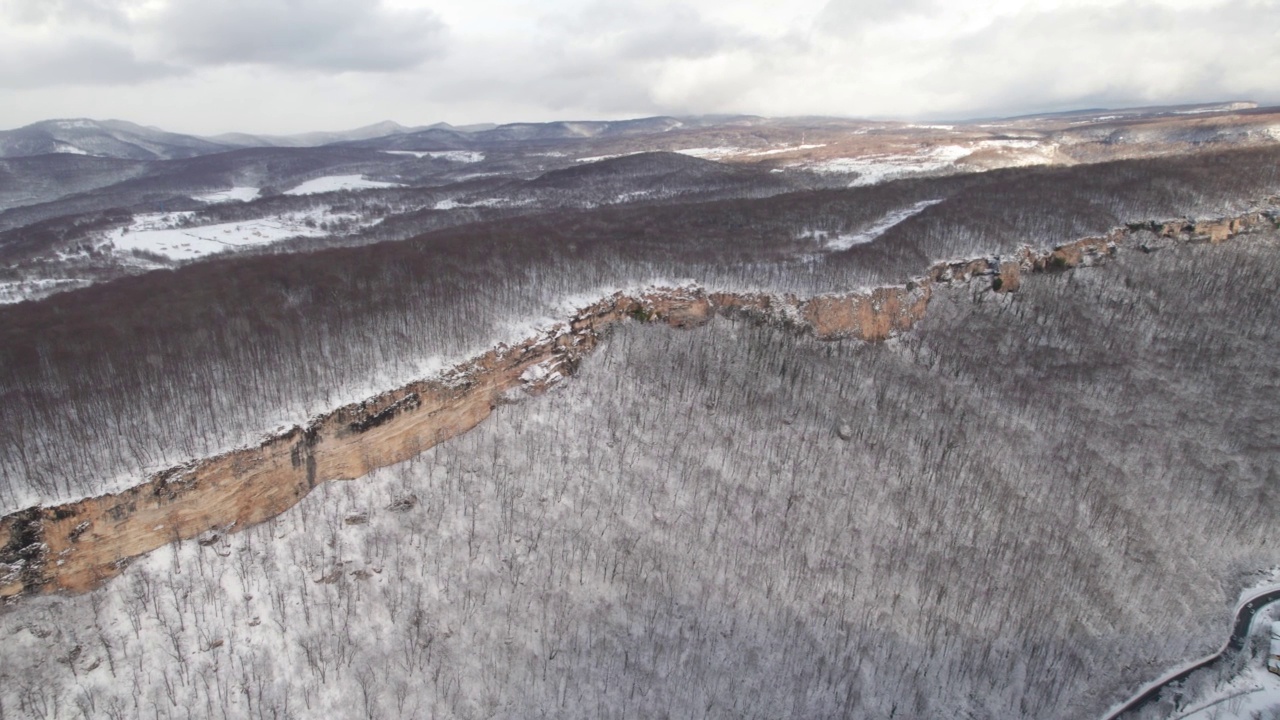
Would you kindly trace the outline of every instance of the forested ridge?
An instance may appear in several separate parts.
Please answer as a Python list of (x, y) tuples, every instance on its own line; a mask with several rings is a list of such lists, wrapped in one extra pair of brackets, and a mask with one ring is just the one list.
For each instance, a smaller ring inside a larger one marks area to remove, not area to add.
[[(1169, 217), (1229, 215), (1280, 189), (1276, 150), (1230, 152), (1076, 167), (1006, 170), (950, 178), (905, 180), (872, 187), (649, 207), (613, 207), (502, 219), (432, 232), (410, 240), (297, 254), (228, 258), (122, 280), (0, 309), (0, 502), (7, 510), (126, 486), (143, 473), (253, 442), (264, 432), (393, 387), (485, 350), (498, 340), (519, 338), (529, 323), (563, 315), (566, 303), (628, 287), (692, 280), (711, 290), (789, 293), (805, 296), (901, 282), (938, 259), (1012, 253), (1025, 244), (1048, 247), (1130, 222)], [(870, 242), (833, 252), (813, 238), (849, 232), (921, 200), (939, 200)]]
[[(34, 716), (306, 716), (311, 714), (611, 717), (686, 713), (716, 716), (1093, 717), (1168, 666), (1218, 646), (1235, 594), (1257, 570), (1275, 565), (1270, 530), (1277, 522), (1276, 305), (1280, 235), (1264, 226), (1227, 243), (1176, 242), (1144, 227), (1103, 265), (1024, 276), (1016, 292), (995, 292), (992, 280), (938, 286), (921, 323), (885, 343), (822, 342), (779, 325), (718, 321), (688, 334), (624, 322), (580, 368), (575, 380), (542, 397), (504, 406), (476, 430), (358, 482), (322, 485), (289, 512), (244, 532), (210, 534), (140, 560), (102, 589), (77, 597), (29, 598), (0, 614), (0, 634), (11, 642), (0, 704)], [(165, 656), (163, 668), (139, 660)]]

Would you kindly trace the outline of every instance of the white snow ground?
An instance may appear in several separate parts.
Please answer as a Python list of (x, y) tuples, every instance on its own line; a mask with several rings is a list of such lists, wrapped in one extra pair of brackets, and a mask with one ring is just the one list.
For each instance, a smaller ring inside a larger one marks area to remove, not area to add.
[[(1243, 671), (1195, 701), (1183, 712), (1173, 715), (1171, 720), (1251, 720), (1258, 717), (1273, 717), (1270, 713), (1280, 711), (1280, 677), (1266, 670), (1267, 657), (1258, 657), (1250, 660)], [(1274, 603), (1256, 616), (1253, 625), (1253, 635), (1268, 636), (1274, 624), (1280, 621), (1280, 603)]]
[(707, 159), (719, 159), (727, 157), (750, 154), (750, 151), (745, 149), (731, 146), (723, 146), (721, 147), (704, 147), (690, 148), (675, 150), (676, 153), (698, 158)]
[(804, 144), (792, 146), (785, 146), (767, 150), (753, 151), (745, 154), (753, 157), (762, 156), (766, 156), (795, 151), (800, 151), (825, 147), (826, 143), (818, 144)]
[(283, 193), (287, 195), (302, 195), (313, 194), (343, 190), (356, 190), (395, 187), (401, 187), (401, 184), (366, 179), (363, 175), (335, 175), (311, 179)]
[(889, 154), (852, 158), (835, 158), (814, 163), (802, 163), (797, 165), (817, 172), (851, 174), (856, 172), (859, 176), (850, 183), (850, 187), (871, 185), (907, 176), (936, 172), (953, 168), (956, 162), (973, 152), (972, 148), (956, 145), (945, 145), (925, 148), (914, 154)]
[(632, 152), (613, 154), (594, 156), (575, 158), (573, 162), (580, 163), (590, 163), (638, 154), (644, 151), (635, 151), (637, 152)]
[(34, 278), (28, 280), (5, 282), (0, 282), (0, 305), (10, 304), (46, 296), (52, 291), (58, 289), (72, 289), (89, 285), (90, 281), (77, 279), (49, 278)]
[(251, 201), (259, 197), (260, 189), (256, 187), (242, 186), (235, 186), (228, 190), (220, 191), (192, 196), (195, 200), (211, 204), (217, 204), (235, 201), (246, 202)]
[(89, 156), (90, 153), (73, 145), (61, 143), (55, 148), (54, 152), (60, 154), (69, 154)]
[(236, 222), (183, 228), (182, 222), (193, 214), (189, 212), (159, 213), (136, 216), (129, 228), (119, 228), (108, 233), (105, 238), (118, 252), (127, 253), (135, 249), (158, 254), (173, 260), (187, 260), (239, 248), (270, 243), (294, 237), (320, 237), (330, 234), (323, 224), (337, 220), (358, 219), (354, 216), (330, 214), (325, 207), (308, 212), (292, 213)]
[(1254, 665), (1250, 665), (1244, 672), (1219, 690), (1218, 697), (1198, 703), (1187, 711), (1174, 716), (1177, 720), (1251, 720), (1260, 717), (1271, 717), (1267, 712), (1280, 710), (1280, 677)]
[(706, 159), (721, 159), (733, 157), (760, 157), (790, 152), (821, 148), (826, 144), (801, 144), (803, 145), (784, 146), (763, 150), (756, 150), (731, 146), (687, 148), (673, 151), (680, 154)]
[(833, 234), (818, 230), (805, 230), (796, 238), (802, 240), (810, 239), (819, 241), (826, 251), (843, 251), (858, 245), (872, 242), (893, 227), (931, 206), (941, 202), (941, 198), (919, 202), (911, 206), (892, 211), (858, 232), (841, 234)]

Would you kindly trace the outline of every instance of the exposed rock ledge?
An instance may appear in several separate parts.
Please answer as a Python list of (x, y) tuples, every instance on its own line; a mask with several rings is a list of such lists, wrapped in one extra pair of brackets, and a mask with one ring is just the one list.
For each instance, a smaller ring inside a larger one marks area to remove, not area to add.
[(1138, 224), (1045, 251), (1022, 250), (1012, 257), (988, 257), (936, 264), (925, 275), (900, 286), (883, 287), (867, 292), (820, 296), (808, 299), (764, 294), (709, 293), (699, 288), (657, 288), (636, 296), (617, 293), (579, 311), (569, 322), (514, 346), (500, 346), (454, 368), (439, 379), (419, 381), (335, 411), (253, 446), (171, 468), (128, 490), (51, 507), (34, 507), (0, 518), (0, 598), (9, 601), (35, 593), (88, 591), (121, 572), (131, 559), (176, 540), (251, 526), (285, 511), (321, 482), (359, 478), (375, 469), (405, 460), (482, 422), (511, 390), (538, 393), (572, 372), (611, 326), (629, 319), (688, 328), (706, 323), (715, 313), (783, 324), (823, 339), (882, 340), (912, 327), (924, 314), (937, 285), (981, 282), (995, 292), (1016, 291), (1025, 272), (1050, 272), (1099, 263), (1127, 243), (1144, 250), (1172, 241), (1221, 243), (1240, 233), (1277, 225), (1274, 214), (1259, 212), (1200, 224), (1188, 221)]

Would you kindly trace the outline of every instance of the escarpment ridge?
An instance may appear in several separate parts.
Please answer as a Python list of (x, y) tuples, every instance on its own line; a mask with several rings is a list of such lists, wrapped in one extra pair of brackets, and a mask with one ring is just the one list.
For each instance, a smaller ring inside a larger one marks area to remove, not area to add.
[(1012, 256), (993, 256), (939, 263), (905, 284), (804, 299), (788, 295), (712, 292), (697, 287), (655, 288), (639, 293), (616, 293), (579, 310), (567, 321), (514, 345), (501, 345), (434, 378), (418, 381), (336, 410), (249, 447), (170, 468), (125, 491), (53, 506), (28, 508), (0, 519), (0, 597), (9, 600), (38, 593), (87, 591), (117, 574), (134, 558), (173, 541), (233, 531), (267, 520), (294, 505), (320, 482), (358, 478), (377, 468), (401, 462), (480, 423), (500, 404), (523, 392), (538, 394), (573, 372), (613, 326), (626, 321), (661, 322), (676, 328), (701, 326), (717, 314), (778, 324), (825, 339), (882, 340), (909, 329), (924, 316), (936, 289), (963, 283), (979, 291), (1016, 292), (1026, 274), (1061, 271), (1100, 263), (1124, 248), (1149, 250), (1174, 242), (1222, 243), (1237, 235), (1277, 226), (1276, 213), (1259, 211), (1204, 223), (1183, 220), (1137, 224), (1047, 250), (1024, 248)]

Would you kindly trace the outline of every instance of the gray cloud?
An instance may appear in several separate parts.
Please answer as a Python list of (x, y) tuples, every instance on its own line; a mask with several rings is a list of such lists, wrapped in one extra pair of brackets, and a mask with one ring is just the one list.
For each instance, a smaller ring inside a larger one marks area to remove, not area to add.
[(711, 23), (695, 10), (687, 5), (634, 5), (613, 2), (590, 5), (582, 14), (565, 20), (558, 29), (566, 42), (576, 38), (589, 38), (581, 45), (618, 60), (639, 61), (707, 57), (731, 48), (751, 43), (750, 36), (735, 30)]
[(893, 20), (903, 16), (928, 12), (935, 4), (935, 0), (829, 0), (815, 19), (815, 27), (821, 31), (834, 34), (853, 33), (867, 31), (877, 24)]
[[(956, 4), (933, 0), (803, 0), (786, 8), (766, 0), (550, 0), (534, 5), (525, 0), (364, 0), (0, 0), (0, 87), (11, 88), (0, 110), (0, 124), (18, 125), (48, 116), (116, 115), (193, 131), (291, 132), (393, 119), (408, 123), (508, 121), (731, 112), (933, 118), (1007, 114), (1084, 106), (1118, 106), (1229, 99), (1280, 102), (1280, 0), (1039, 0), (1035, 3)], [(433, 2), (450, 26), (426, 7)]]
[(74, 84), (135, 84), (183, 73), (183, 69), (162, 63), (141, 60), (126, 46), (99, 38), (78, 36), (71, 36), (53, 44), (45, 44), (29, 47), (11, 45), (0, 51), (0, 88), (30, 88)]
[(54, 22), (62, 24), (88, 24), (123, 29), (129, 24), (120, 0), (0, 0), (0, 17), (4, 17), (15, 24), (36, 24)]
[(1278, 56), (1280, 1), (1236, 0), (1213, 7), (1177, 10), (1151, 2), (1132, 0), (1102, 9), (1079, 7), (1037, 12), (1028, 11), (996, 19), (981, 31), (955, 38), (944, 48), (937, 48), (949, 71), (936, 76), (931, 89), (941, 92), (947, 87), (964, 87), (972, 94), (967, 108), (1012, 108), (1029, 109), (1091, 105), (1122, 105), (1140, 103), (1171, 103), (1229, 98), (1258, 91), (1274, 95), (1273, 80), (1280, 68)]
[[(747, 72), (771, 53), (776, 42), (740, 29), (712, 21), (687, 4), (660, 4), (629, 2), (595, 2), (575, 12), (541, 18), (536, 34), (521, 43), (465, 48), (463, 57), (450, 59), (463, 69), (460, 73), (434, 76), (422, 84), (433, 101), (450, 103), (518, 105), (583, 116), (696, 112), (700, 109), (664, 99), (664, 78), (695, 76), (696, 65), (733, 59), (732, 63)], [(710, 103), (739, 92), (736, 85), (721, 83), (706, 87), (700, 100)]]
[(336, 72), (380, 72), (408, 69), (440, 54), (447, 28), (431, 10), (393, 11), (379, 2), (364, 3), (334, 0), (172, 0), (148, 28), (160, 44), (171, 56), (195, 65), (255, 64)]

